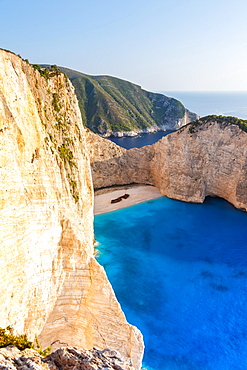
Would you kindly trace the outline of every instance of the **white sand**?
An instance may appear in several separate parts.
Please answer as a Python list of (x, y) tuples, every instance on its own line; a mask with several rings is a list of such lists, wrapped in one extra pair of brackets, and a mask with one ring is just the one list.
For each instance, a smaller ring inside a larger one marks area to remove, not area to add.
[[(157, 187), (146, 185), (129, 185), (113, 188), (109, 188), (101, 189), (95, 192), (95, 198), (94, 213), (95, 215), (110, 212), (122, 208), (128, 207), (135, 204), (143, 202), (149, 200), (158, 198), (162, 196), (162, 195)], [(119, 197), (125, 194), (131, 195), (126, 199), (122, 199), (120, 202), (111, 204), (111, 200)]]

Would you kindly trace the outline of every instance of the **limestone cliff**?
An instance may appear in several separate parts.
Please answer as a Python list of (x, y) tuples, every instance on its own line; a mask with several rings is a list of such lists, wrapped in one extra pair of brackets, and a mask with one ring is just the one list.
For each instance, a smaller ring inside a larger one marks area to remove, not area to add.
[[(247, 134), (244, 127), (236, 118), (209, 116), (186, 126), (175, 132), (162, 138), (158, 143), (138, 149), (124, 150), (116, 156), (116, 147), (113, 151), (114, 155), (110, 156), (110, 151), (104, 149), (100, 156), (91, 156), (91, 162), (93, 173), (93, 180), (95, 188), (99, 188), (107, 186), (135, 183), (150, 184), (158, 187), (163, 194), (175, 199), (192, 202), (203, 202), (206, 196), (216, 196), (224, 198), (240, 209), (247, 210)], [(103, 147), (111, 145), (105, 139)], [(107, 157), (103, 157), (107, 151)]]
[(116, 185), (121, 185), (134, 183), (153, 184), (152, 175), (150, 171), (150, 162), (152, 159), (153, 155), (152, 151), (147, 150), (148, 146), (139, 149), (135, 148), (128, 150), (120, 147), (114, 143), (91, 132), (92, 131), (87, 131), (86, 137), (88, 142), (90, 143), (90, 159), (94, 186), (96, 189)]
[(150, 166), (155, 185), (158, 186), (163, 194), (169, 197), (185, 201), (194, 202), (203, 202), (206, 196), (216, 196), (224, 198), (231, 203), (237, 208), (247, 210), (247, 174), (246, 170), (247, 160), (247, 133), (240, 127), (226, 117), (207, 117), (183, 128), (174, 134), (165, 137), (153, 146), (154, 156)]
[(96, 346), (101, 349), (108, 347), (117, 350), (124, 356), (131, 357), (136, 369), (140, 368), (143, 346), (140, 332), (134, 327), (128, 324), (102, 268), (93, 258), (93, 191), (89, 159), (85, 139), (85, 134), (76, 97), (72, 86), (67, 77), (55, 70), (44, 77), (26, 62), (12, 53), (0, 50), (0, 176), (1, 180), (0, 215), (0, 233), (1, 237), (0, 260), (0, 327), (13, 326), (16, 333), (26, 333), (31, 340), (36, 333), (40, 335), (42, 346), (52, 344), (59, 346), (61, 342), (86, 348)]

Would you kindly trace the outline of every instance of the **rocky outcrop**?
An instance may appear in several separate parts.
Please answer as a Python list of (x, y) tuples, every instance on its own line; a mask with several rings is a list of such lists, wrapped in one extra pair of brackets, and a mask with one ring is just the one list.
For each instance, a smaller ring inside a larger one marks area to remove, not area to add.
[(123, 148), (117, 145), (113, 142), (100, 137), (100, 136), (94, 133), (90, 130), (86, 128), (85, 133), (86, 140), (88, 147), (88, 151), (90, 159), (90, 162), (93, 163), (107, 160), (113, 158), (119, 157), (127, 151)]
[(84, 350), (77, 348), (70, 348), (62, 348), (53, 353), (45, 358), (43, 361), (48, 364), (50, 369), (59, 370), (70, 370), (72, 366), (74, 370), (108, 369), (111, 370), (134, 370), (134, 368), (131, 364), (131, 360), (128, 358), (123, 358), (118, 352), (107, 349), (101, 351), (94, 347), (92, 350)]
[(101, 351), (96, 348), (90, 350), (86, 350), (74, 347), (66, 347), (57, 350), (47, 357), (43, 358), (39, 355), (37, 351), (30, 349), (28, 349), (21, 351), (14, 347), (9, 347), (0, 349), (0, 370), (53, 370), (69, 370), (73, 367), (73, 370), (93, 370), (97, 369), (118, 370), (134, 370), (134, 368), (131, 364), (130, 358), (123, 358), (118, 352), (107, 349)]
[[(175, 132), (164, 137), (155, 144), (138, 149), (124, 150), (121, 155), (110, 158), (109, 150), (105, 160), (103, 155), (95, 157), (91, 156), (91, 162), (93, 173), (93, 180), (95, 188), (117, 185), (124, 185), (132, 183), (150, 184), (158, 187), (162, 193), (168, 197), (189, 202), (203, 202), (206, 196), (216, 196), (224, 198), (238, 208), (247, 210), (247, 134), (237, 120), (226, 117), (213, 117), (209, 116), (186, 126)], [(104, 147), (108, 141), (104, 141)]]
[(23, 368), (26, 370), (50, 370), (48, 365), (42, 361), (42, 357), (38, 353), (38, 352), (32, 349), (27, 349), (23, 351), (18, 350), (16, 347), (7, 347), (5, 348), (0, 348), (0, 370), (23, 370)]
[(141, 334), (136, 328), (128, 324), (103, 269), (94, 259), (93, 235), (93, 191), (90, 166), (84, 130), (78, 105), (73, 88), (67, 77), (55, 69), (44, 76), (20, 58), (12, 53), (0, 50), (0, 176), (1, 181), (0, 198), (0, 232), (1, 238), (0, 261), (0, 327), (13, 326), (15, 333), (26, 333), (31, 340), (38, 333), (43, 347), (51, 344), (55, 347), (62, 343), (88, 348), (96, 346), (102, 350), (107, 347), (118, 351), (124, 356), (131, 357), (136, 369), (140, 368), (143, 346)]
[(246, 171), (247, 141), (247, 133), (242, 130), (239, 126), (228, 121), (227, 117), (223, 118), (211, 118), (209, 117), (181, 129), (176, 133), (163, 138), (157, 143), (153, 145), (154, 158), (150, 164), (155, 185), (158, 186), (163, 194), (175, 199), (192, 202), (203, 202), (206, 196), (216, 196), (224, 198), (231, 203), (237, 208), (247, 210), (247, 175)]
[(86, 139), (90, 144), (90, 151), (89, 151), (94, 187), (97, 189), (105, 187), (109, 187), (115, 185), (122, 185), (134, 183), (151, 184), (153, 183), (152, 176), (150, 172), (149, 165), (154, 153), (146, 149), (149, 147), (144, 147), (139, 149), (135, 148), (128, 150), (120, 147), (114, 143), (93, 133), (88, 130), (86, 135)]
[(177, 125), (176, 129), (181, 128), (181, 127), (186, 125), (190, 123), (191, 122), (196, 121), (194, 120), (199, 119), (199, 116), (197, 114), (193, 113), (187, 109), (185, 109), (185, 112), (183, 118), (178, 121), (178, 125)]

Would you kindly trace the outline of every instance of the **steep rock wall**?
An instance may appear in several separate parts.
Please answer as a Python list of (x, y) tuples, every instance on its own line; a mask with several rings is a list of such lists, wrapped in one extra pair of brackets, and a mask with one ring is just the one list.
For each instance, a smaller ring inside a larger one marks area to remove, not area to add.
[(86, 139), (90, 146), (90, 153), (89, 151), (91, 165), (94, 188), (99, 189), (97, 188), (109, 187), (115, 185), (122, 185), (136, 183), (148, 184), (152, 185), (154, 181), (151, 174), (149, 165), (153, 157), (153, 153), (152, 150), (147, 150), (148, 147), (144, 147), (140, 149), (135, 148), (128, 150), (120, 147), (114, 143), (88, 130), (86, 134)]
[(0, 233), (1, 237), (0, 260), (0, 327), (13, 326), (16, 333), (25, 332), (32, 339), (35, 334), (40, 334), (41, 342), (43, 346), (53, 343), (58, 347), (60, 342), (90, 348), (95, 345), (102, 349), (107, 347), (118, 350), (124, 356), (131, 357), (136, 368), (140, 367), (143, 349), (142, 337), (138, 330), (127, 323), (103, 269), (93, 258), (93, 192), (90, 165), (80, 113), (72, 85), (64, 75), (55, 71), (45, 79), (26, 62), (12, 53), (0, 50), (0, 177), (1, 181), (0, 198)]
[(227, 117), (224, 122), (219, 122), (217, 118), (205, 122), (189, 125), (181, 129), (177, 132), (173, 134), (163, 138), (157, 143), (153, 145), (154, 157), (150, 164), (150, 168), (153, 176), (155, 185), (160, 188), (161, 192), (171, 198), (192, 202), (203, 202), (206, 196), (216, 196), (224, 198), (238, 208), (247, 210), (247, 174), (246, 169), (247, 145), (247, 133), (236, 125), (227, 123)]
[[(171, 198), (191, 202), (203, 202), (206, 196), (216, 196), (224, 198), (238, 208), (247, 210), (247, 134), (238, 125), (229, 123), (226, 116), (225, 120), (214, 118), (200, 121), (190, 124), (171, 134), (164, 137), (155, 144), (138, 149), (135, 148), (123, 151), (117, 156), (110, 156), (110, 150), (103, 149), (101, 156), (94, 157), (91, 151), (91, 163), (93, 171), (93, 181), (95, 188), (116, 185), (123, 185), (133, 183), (150, 184), (158, 187), (163, 194)], [(102, 145), (102, 137), (99, 141), (95, 136), (95, 145), (104, 147), (108, 145), (106, 139)], [(104, 159), (104, 152), (109, 153)]]

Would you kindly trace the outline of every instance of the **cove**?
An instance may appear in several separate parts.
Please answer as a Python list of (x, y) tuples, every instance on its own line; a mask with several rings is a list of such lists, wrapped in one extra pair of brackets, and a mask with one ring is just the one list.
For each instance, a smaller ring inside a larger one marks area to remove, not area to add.
[(108, 139), (113, 142), (122, 147), (126, 149), (130, 149), (136, 147), (136, 148), (140, 148), (147, 145), (151, 145), (155, 143), (163, 137), (175, 131), (173, 130), (168, 130), (166, 131), (160, 131), (152, 133), (147, 133), (139, 134), (138, 136), (130, 137), (109, 137)]
[(158, 199), (95, 217), (95, 228), (96, 238), (99, 243), (99, 262), (105, 269), (118, 299), (129, 322), (137, 326), (143, 333), (146, 348), (143, 365), (146, 369), (163, 370), (185, 369), (196, 370), (247, 369), (247, 214), (237, 210), (223, 199), (207, 198), (204, 204), (195, 204), (180, 202), (163, 197)]

